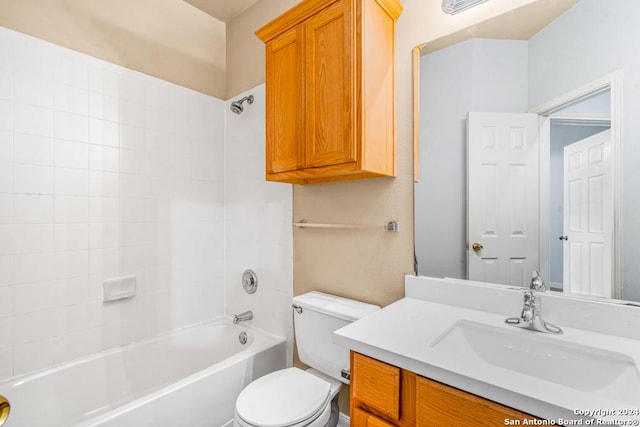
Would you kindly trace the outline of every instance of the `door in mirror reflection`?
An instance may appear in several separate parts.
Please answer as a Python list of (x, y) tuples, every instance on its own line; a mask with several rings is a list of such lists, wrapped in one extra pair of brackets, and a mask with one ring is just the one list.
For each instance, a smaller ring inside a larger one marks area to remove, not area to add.
[(563, 203), (563, 233), (559, 238), (563, 247), (563, 282), (562, 287), (566, 293), (605, 297), (610, 298), (612, 294), (611, 283), (611, 241), (612, 217), (611, 166), (610, 157), (611, 133), (609, 129), (565, 146), (563, 150), (563, 188), (564, 192)]
[(473, 280), (522, 286), (527, 284), (533, 270), (537, 270), (539, 265), (539, 235), (538, 231), (539, 217), (538, 189), (539, 185), (539, 119), (537, 114), (515, 113), (469, 113), (467, 123), (467, 240), (471, 245), (468, 255), (468, 279)]

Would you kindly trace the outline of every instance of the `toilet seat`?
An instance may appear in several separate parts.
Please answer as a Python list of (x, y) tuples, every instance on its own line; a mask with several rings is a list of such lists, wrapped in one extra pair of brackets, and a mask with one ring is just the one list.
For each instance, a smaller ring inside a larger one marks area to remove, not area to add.
[(316, 376), (297, 368), (288, 368), (268, 374), (249, 384), (240, 394), (236, 402), (235, 412), (237, 421), (247, 426), (274, 427), (289, 427), (308, 426), (318, 417), (328, 416), (330, 405), (331, 384)]

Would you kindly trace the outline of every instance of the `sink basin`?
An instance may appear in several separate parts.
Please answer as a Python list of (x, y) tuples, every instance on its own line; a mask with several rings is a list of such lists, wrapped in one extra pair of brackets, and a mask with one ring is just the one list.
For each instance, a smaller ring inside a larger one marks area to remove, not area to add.
[(433, 348), (446, 353), (448, 360), (469, 364), (476, 364), (477, 369), (482, 369), (482, 364), (512, 371), (528, 376), (562, 385), (585, 392), (606, 391), (608, 396), (620, 401), (630, 401), (640, 389), (640, 374), (633, 358), (625, 354), (566, 341), (542, 333), (513, 328), (497, 327), (461, 319), (430, 344)]

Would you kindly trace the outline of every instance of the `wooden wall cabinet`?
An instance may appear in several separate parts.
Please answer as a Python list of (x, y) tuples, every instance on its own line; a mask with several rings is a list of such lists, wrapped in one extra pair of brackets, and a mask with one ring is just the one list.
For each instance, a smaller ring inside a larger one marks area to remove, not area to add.
[(395, 22), (403, 9), (398, 0), (303, 0), (298, 5), (255, 32), (266, 45), (266, 180), (304, 184), (391, 176), (395, 176), (394, 81)]
[(410, 427), (442, 427), (446, 426), (469, 427), (505, 425), (505, 420), (536, 420), (533, 416), (437, 382), (355, 352), (351, 352), (351, 427), (385, 427), (389, 426)]

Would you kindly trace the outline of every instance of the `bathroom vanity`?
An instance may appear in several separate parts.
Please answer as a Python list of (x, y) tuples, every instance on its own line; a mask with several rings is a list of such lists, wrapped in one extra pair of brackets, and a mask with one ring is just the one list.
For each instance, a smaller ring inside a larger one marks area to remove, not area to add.
[(533, 420), (537, 418), (508, 407), (426, 378), (408, 370), (391, 365), (352, 351), (351, 356), (352, 381), (351, 386), (351, 425), (355, 427), (378, 426), (433, 426), (452, 425), (464, 427), (504, 425), (505, 420), (521, 421)]
[(635, 308), (606, 303), (546, 295), (541, 300), (543, 317), (561, 327), (563, 334), (549, 334), (522, 329), (505, 323), (505, 319), (521, 313), (523, 302), (523, 289), (498, 285), (464, 283), (456, 280), (406, 277), (406, 297), (334, 333), (334, 342), (352, 350), (351, 410), (352, 426), (462, 425), (517, 425), (518, 420), (552, 419), (557, 423), (584, 422), (596, 418), (606, 421), (621, 420), (632, 422), (640, 419), (640, 340), (637, 334), (640, 315)]

